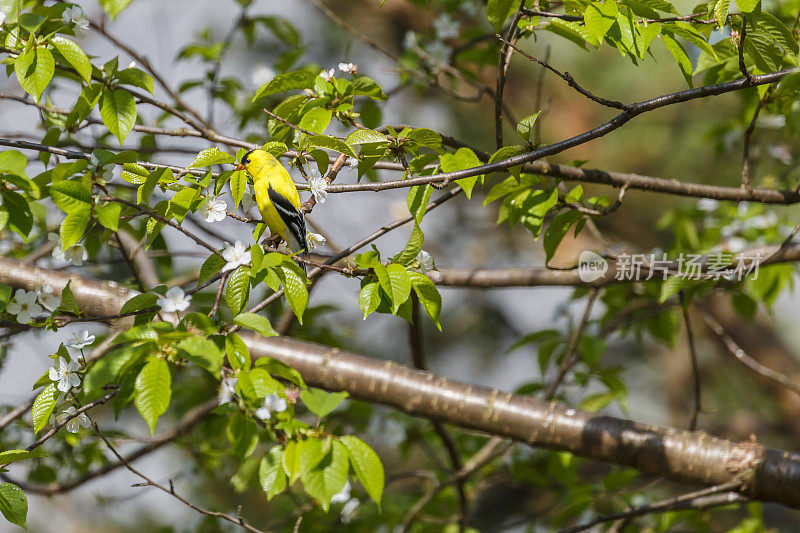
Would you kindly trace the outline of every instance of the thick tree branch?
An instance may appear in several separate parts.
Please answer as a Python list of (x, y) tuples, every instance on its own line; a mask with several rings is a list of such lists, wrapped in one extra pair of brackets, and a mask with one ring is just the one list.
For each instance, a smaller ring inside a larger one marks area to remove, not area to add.
[[(621, 465), (684, 482), (709, 486), (744, 479), (740, 492), (748, 497), (800, 507), (800, 455), (764, 447), (756, 442), (735, 443), (706, 434), (644, 424), (594, 413), (589, 413), (546, 401), (452, 380), (389, 361), (365, 357), (340, 350), (284, 337), (263, 338), (253, 332), (242, 335), (254, 358), (273, 357), (297, 369), (308, 384), (330, 390), (347, 390), (353, 398), (384, 404), (412, 414), (519, 441), (543, 448), (566, 451), (580, 456)], [(0, 283), (30, 290), (47, 282), (60, 291), (71, 278), (71, 288), (79, 304), (89, 313), (100, 313), (119, 308), (127, 298), (118, 286), (107, 282), (91, 280), (67, 273), (34, 267), (12, 259), (0, 258)]]

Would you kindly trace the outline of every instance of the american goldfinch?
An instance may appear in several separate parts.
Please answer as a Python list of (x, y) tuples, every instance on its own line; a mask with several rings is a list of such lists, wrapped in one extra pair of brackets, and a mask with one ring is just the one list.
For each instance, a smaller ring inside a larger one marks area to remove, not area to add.
[(241, 164), (237, 166), (237, 170), (246, 170), (253, 179), (256, 203), (264, 221), (273, 235), (277, 234), (282, 237), (293, 252), (307, 253), (306, 230), (304, 219), (300, 210), (301, 204), (298, 191), (291, 178), (289, 173), (273, 155), (260, 149), (247, 152), (241, 159)]

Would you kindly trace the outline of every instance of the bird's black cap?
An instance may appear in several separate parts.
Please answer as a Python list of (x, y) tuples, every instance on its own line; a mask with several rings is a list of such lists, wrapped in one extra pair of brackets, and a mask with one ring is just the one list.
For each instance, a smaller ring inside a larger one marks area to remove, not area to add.
[(249, 156), (256, 150), (250, 150), (244, 154), (241, 160), (241, 164), (246, 165), (249, 163)]

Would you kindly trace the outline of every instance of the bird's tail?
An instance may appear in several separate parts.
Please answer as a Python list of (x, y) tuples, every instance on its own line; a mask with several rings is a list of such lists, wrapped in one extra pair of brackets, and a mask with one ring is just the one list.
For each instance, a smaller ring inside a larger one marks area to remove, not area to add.
[[(299, 252), (300, 257), (304, 259), (308, 259), (308, 248), (304, 232), (301, 236), (295, 235), (293, 231), (288, 231), (286, 240), (289, 247), (293, 252)], [(303, 270), (307, 275), (307, 269), (305, 263), (295, 260)]]

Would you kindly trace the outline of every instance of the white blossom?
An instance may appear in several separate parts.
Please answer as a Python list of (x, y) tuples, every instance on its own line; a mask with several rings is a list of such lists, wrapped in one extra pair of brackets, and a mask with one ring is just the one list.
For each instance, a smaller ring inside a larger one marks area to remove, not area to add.
[(748, 241), (742, 238), (738, 237), (734, 237), (727, 240), (726, 243), (728, 250), (733, 253), (737, 253), (742, 251), (748, 247)]
[(88, 330), (83, 330), (80, 335), (78, 333), (73, 334), (73, 339), (67, 342), (67, 346), (76, 349), (80, 350), (87, 346), (91, 345), (95, 340), (95, 335), (89, 333)]
[(697, 201), (696, 208), (702, 211), (709, 212), (715, 211), (719, 206), (719, 201), (712, 199), (704, 198)]
[(275, 77), (276, 73), (273, 69), (263, 64), (259, 64), (253, 71), (251, 75), (251, 81), (254, 86), (260, 87), (265, 84), (271, 81)]
[(447, 64), (449, 62), (452, 49), (442, 42), (437, 40), (426, 45), (426, 51), (430, 56), (440, 63)]
[(784, 164), (787, 165), (791, 164), (793, 160), (792, 153), (788, 146), (785, 144), (778, 145), (773, 145), (768, 148), (769, 155)]
[[(66, 427), (67, 431), (71, 433), (77, 433), (80, 427), (88, 428), (91, 424), (90, 420), (84, 411), (67, 422)], [(70, 406), (55, 418), (60, 425), (62, 423), (75, 413), (76, 409), (74, 406)]]
[(83, 12), (80, 6), (73, 5), (64, 10), (62, 14), (62, 19), (65, 24), (74, 24), (74, 30), (77, 36), (84, 37), (89, 27), (89, 21), (83, 16)]
[(53, 290), (52, 285), (47, 284), (36, 288), (37, 299), (39, 304), (46, 309), (51, 312), (58, 308), (61, 304), (61, 298), (53, 294)]
[(324, 246), (326, 243), (325, 237), (317, 233), (307, 232), (306, 239), (308, 247), (308, 251), (312, 251), (318, 247)]
[(135, 61), (131, 61), (128, 66), (127, 68), (136, 68), (137, 65)]
[(341, 518), (343, 523), (346, 524), (350, 522), (354, 517), (359, 506), (360, 502), (357, 498), (351, 498), (346, 502), (342, 508), (341, 513)]
[(416, 259), (419, 264), (419, 271), (424, 274), (426, 274), (434, 269), (434, 262), (432, 257), (427, 251), (421, 250), (418, 254)]
[(17, 322), (21, 324), (28, 324), (32, 318), (41, 316), (43, 309), (36, 301), (37, 297), (36, 291), (26, 291), (23, 289), (17, 289), (15, 293), (14, 300), (9, 303), (6, 307), (6, 311), (11, 314), (16, 316)]
[(404, 49), (411, 49), (417, 46), (417, 38), (415, 32), (410, 30), (405, 33), (403, 41), (403, 45)]
[(235, 391), (237, 380), (235, 377), (231, 378), (227, 377), (223, 377), (221, 381), (218, 397), (219, 405), (227, 404), (232, 401)]
[(0, 11), (0, 25), (4, 25), (3, 24), (6, 18), (6, 14), (2, 11)]
[(439, 39), (444, 40), (457, 37), (459, 34), (460, 22), (450, 16), (450, 15), (446, 13), (441, 15), (435, 20), (433, 25), (437, 36)]
[(58, 363), (49, 369), (48, 376), (50, 380), (57, 383), (57, 389), (62, 392), (67, 392), (72, 388), (80, 385), (80, 380), (78, 374), (76, 373), (79, 369), (79, 365), (73, 361), (68, 361), (59, 355)]
[(163, 311), (168, 312), (185, 311), (189, 306), (192, 298), (184, 293), (183, 289), (179, 287), (173, 287), (166, 291), (165, 295), (158, 298), (157, 303)]
[(85, 247), (79, 243), (72, 245), (65, 250), (62, 249), (61, 239), (59, 235), (54, 233), (48, 234), (48, 239), (56, 245), (52, 253), (52, 257), (65, 263), (69, 263), (75, 266), (82, 266), (84, 262), (88, 259), (88, 253)]
[(358, 159), (354, 157), (348, 157), (345, 164), (349, 167), (357, 167), (359, 163)]
[(316, 171), (312, 171), (309, 180), (310, 191), (311, 191), (317, 203), (322, 204), (327, 200), (327, 183), (323, 177)]
[(331, 498), (330, 503), (332, 504), (343, 503), (347, 502), (350, 498), (351, 486), (349, 479), (348, 479), (345, 484), (343, 488)]
[(358, 68), (356, 64), (352, 63), (338, 63), (338, 68), (341, 72), (352, 74), (354, 77), (357, 73)]
[(287, 407), (287, 403), (285, 399), (275, 394), (270, 394), (265, 397), (263, 406), (256, 410), (255, 415), (262, 420), (269, 420), (271, 417), (271, 413), (275, 412), (277, 413), (285, 411)]
[(205, 200), (198, 210), (205, 222), (210, 223), (221, 221), (225, 219), (227, 206), (225, 201), (221, 198), (210, 194)]
[(330, 69), (328, 70), (324, 70), (319, 74), (324, 80), (330, 82), (334, 77), (335, 71), (334, 69)]
[(250, 250), (246, 250), (243, 243), (237, 240), (234, 244), (225, 249), (222, 253), (223, 258), (226, 262), (226, 264), (221, 271), (224, 272), (230, 271), (247, 264), (251, 262), (251, 254)]
[(253, 191), (252, 191), (249, 186), (243, 194), (241, 199), (241, 203), (242, 209), (245, 213), (249, 211), (256, 205), (255, 198)]

